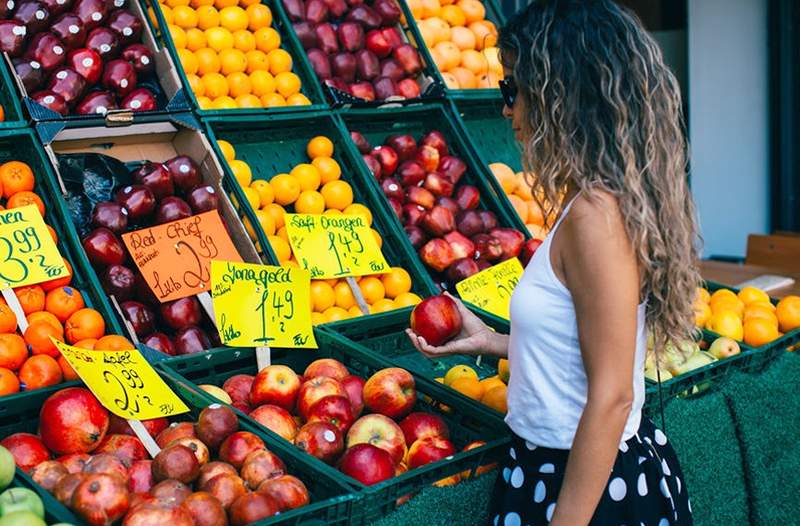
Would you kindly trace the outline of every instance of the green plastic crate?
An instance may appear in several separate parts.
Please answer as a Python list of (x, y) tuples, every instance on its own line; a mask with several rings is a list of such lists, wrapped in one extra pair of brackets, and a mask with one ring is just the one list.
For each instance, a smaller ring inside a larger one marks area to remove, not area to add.
[[(426, 62), (432, 65), (432, 70), (436, 73), (438, 81), (442, 84), (447, 98), (451, 100), (459, 100), (472, 101), (482, 104), (489, 104), (502, 101), (500, 90), (496, 88), (488, 89), (484, 88), (468, 89), (452, 89), (447, 87), (441, 72), (433, 60), (430, 50), (422, 38), (419, 28), (418, 22), (413, 16), (405, 0), (397, 0), (408, 23), (406, 30), (408, 35), (420, 50)], [(481, 0), (486, 10), (486, 20), (493, 22), (498, 30), (505, 24), (506, 20), (502, 10), (496, 0)]]
[(60, 193), (50, 161), (35, 134), (29, 129), (0, 131), (0, 163), (15, 160), (24, 162), (30, 166), (36, 178), (35, 191), (45, 203), (45, 221), (57, 232), (59, 252), (68, 260), (73, 269), (73, 278), (71, 286), (80, 290), (88, 307), (98, 310), (105, 319), (107, 333), (125, 334), (113, 315), (111, 307), (94, 271), (90, 268), (80, 245), (73, 223), (68, 220), (69, 215), (63, 200), (58, 197)]
[[(350, 524), (361, 526), (372, 524), (396, 508), (398, 499), (411, 494), (437, 481), (461, 472), (473, 473), (476, 468), (495, 462), (504, 454), (510, 440), (508, 431), (499, 415), (471, 400), (465, 399), (441, 384), (416, 376), (416, 387), (419, 394), (415, 410), (439, 413), (447, 422), (453, 442), (458, 449), (473, 441), (482, 440), (486, 445), (410, 471), (372, 486), (365, 486), (355, 480), (340, 473), (339, 478), (358, 491), (360, 500), (354, 508)], [(318, 351), (272, 349), (272, 363), (289, 365), (296, 371), (302, 371), (314, 360), (320, 358), (334, 358), (345, 364), (351, 372), (366, 378), (391, 364), (375, 354), (334, 333), (316, 330), (315, 335), (320, 347)], [(190, 355), (159, 365), (167, 374), (182, 378), (195, 384), (209, 383), (219, 385), (234, 374), (255, 374), (257, 370), (255, 354), (252, 350), (228, 350)], [(332, 468), (312, 457), (307, 457), (321, 470), (328, 471)], [(451, 407), (451, 412), (442, 412), (439, 408), (441, 404)], [(260, 429), (277, 440), (282, 440), (265, 428)], [(199, 396), (211, 397), (203, 392)], [(294, 447), (284, 442), (285, 447)]]
[[(301, 454), (292, 447), (262, 431), (259, 427), (246, 419), (240, 417), (240, 430), (255, 433), (264, 441), (267, 447), (285, 462), (288, 472), (300, 478), (308, 488), (312, 502), (307, 506), (290, 511), (253, 524), (253, 526), (291, 525), (318, 526), (327, 525), (338, 526), (347, 525), (357, 500), (354, 496), (351, 488), (340, 481), (337, 473), (331, 468), (321, 469), (305, 455)], [(29, 397), (15, 397), (12, 403), (0, 405), (0, 437), (5, 437), (13, 433), (22, 432), (37, 433), (40, 407), (50, 395), (60, 390), (62, 385), (37, 391)], [(189, 414), (179, 415), (170, 420), (179, 421), (197, 417), (201, 409), (215, 402), (210, 397), (201, 395), (196, 388), (170, 376), (161, 374), (166, 382), (191, 410)], [(36, 491), (44, 499), (46, 510), (59, 520), (80, 526), (87, 524), (77, 519), (74, 514), (18, 469), (18, 476), (26, 486)]]
[[(361, 132), (373, 146), (381, 145), (390, 134), (408, 133), (418, 140), (425, 134), (433, 130), (439, 130), (445, 137), (451, 153), (461, 158), (468, 168), (461, 182), (476, 186), (481, 194), (479, 207), (496, 213), (499, 226), (513, 228), (523, 233), (528, 240), (530, 234), (506, 198), (500, 195), (491, 183), (494, 179), (486, 165), (476, 158), (465, 137), (461, 128), (447, 107), (436, 104), (431, 105), (361, 110), (352, 110), (338, 113), (345, 130)], [(360, 158), (360, 154), (348, 134), (347, 144), (358, 163), (363, 183), (383, 205), (398, 230), (402, 231), (403, 227), (399, 220), (391, 210), (378, 182)], [(416, 252), (405, 237), (406, 250)], [(432, 279), (436, 283), (436, 276), (429, 270)]]
[[(201, 117), (206, 117), (226, 115), (233, 117), (256, 114), (262, 116), (284, 113), (297, 113), (316, 110), (326, 107), (322, 89), (300, 44), (283, 9), (276, 0), (261, 0), (261, 3), (269, 7), (273, 16), (272, 27), (281, 35), (281, 48), (289, 52), (293, 61), (292, 71), (299, 76), (302, 85), (301, 92), (311, 101), (311, 105), (305, 106), (291, 106), (272, 108), (243, 108), (219, 110), (204, 109), (200, 108), (196, 97), (191, 88), (178, 56), (177, 49), (168, 33), (154, 28), (154, 33), (164, 46), (168, 49), (176, 67), (185, 95), (194, 111)], [(167, 24), (159, 4), (158, 0), (141, 0), (147, 2), (155, 14), (158, 28), (166, 28)]]
[(26, 125), (26, 120), (23, 114), (20, 102), (20, 96), (17, 92), (16, 85), (12, 77), (13, 73), (4, 59), (0, 55), (0, 106), (2, 106), (4, 113), (4, 119), (0, 124), (0, 130), (4, 129), (21, 127)]
[(254, 213), (216, 143), (220, 138), (229, 141), (235, 148), (237, 158), (247, 162), (251, 168), (254, 180), (269, 180), (275, 175), (288, 172), (298, 163), (309, 162), (306, 153), (306, 145), (315, 134), (324, 135), (334, 142), (334, 158), (343, 170), (341, 179), (353, 186), (354, 202), (363, 204), (369, 208), (373, 215), (373, 226), (383, 238), (382, 251), (390, 266), (401, 266), (409, 272), (413, 281), (413, 292), (424, 298), (436, 293), (436, 287), (416, 255), (408, 251), (405, 234), (387, 214), (384, 202), (376, 199), (374, 194), (365, 188), (359, 177), (359, 160), (355, 159), (347, 145), (350, 140), (345, 138), (334, 117), (327, 110), (305, 114), (302, 118), (284, 116), (266, 121), (262, 118), (251, 116), (234, 119), (217, 117), (207, 119), (207, 133), (226, 169), (225, 188), (233, 193), (239, 210), (251, 225), (257, 225), (255, 229), (257, 236), (256, 244), (266, 263), (277, 264), (277, 259), (255, 217)]

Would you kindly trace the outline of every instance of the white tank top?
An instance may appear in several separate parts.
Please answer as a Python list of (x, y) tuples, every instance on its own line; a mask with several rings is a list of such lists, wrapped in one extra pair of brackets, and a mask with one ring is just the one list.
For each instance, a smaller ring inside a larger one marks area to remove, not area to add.
[[(574, 305), (570, 291), (558, 279), (551, 264), (550, 249), (553, 236), (574, 202), (574, 198), (564, 209), (561, 216), (530, 261), (512, 295), (510, 306), (509, 366), (511, 371), (507, 395), (508, 412), (505, 420), (515, 434), (537, 446), (560, 449), (570, 449), (587, 400), (587, 379), (581, 354)], [(631, 438), (639, 428), (644, 397), (644, 367), (646, 348), (645, 303), (638, 305), (636, 348), (632, 382), (634, 395), (633, 406), (625, 427), (621, 442)]]

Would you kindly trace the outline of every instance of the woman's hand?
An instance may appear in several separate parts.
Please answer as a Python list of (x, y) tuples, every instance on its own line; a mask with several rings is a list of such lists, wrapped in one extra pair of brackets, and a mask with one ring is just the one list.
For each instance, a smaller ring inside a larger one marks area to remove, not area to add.
[(433, 358), (456, 354), (466, 354), (470, 355), (485, 354), (496, 354), (502, 356), (507, 355), (507, 337), (495, 333), (473, 313), (465, 307), (461, 301), (448, 293), (444, 293), (455, 301), (462, 320), (462, 328), (459, 334), (444, 345), (436, 347), (427, 343), (424, 338), (416, 334), (409, 328), (406, 332), (416, 349), (429, 358)]

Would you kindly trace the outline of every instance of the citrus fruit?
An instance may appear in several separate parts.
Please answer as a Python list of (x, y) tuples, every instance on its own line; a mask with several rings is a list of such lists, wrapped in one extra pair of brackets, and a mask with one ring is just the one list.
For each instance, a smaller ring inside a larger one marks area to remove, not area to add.
[(241, 160), (235, 159), (229, 162), (229, 166), (234, 176), (241, 187), (244, 188), (249, 187), (252, 181), (252, 173), (248, 164)]
[(447, 5), (442, 7), (439, 13), (439, 17), (452, 26), (464, 26), (466, 23), (466, 16), (461, 8), (455, 5)]
[(234, 109), (238, 107), (236, 101), (232, 97), (228, 96), (222, 96), (217, 98), (212, 101), (212, 109)]
[(334, 208), (338, 210), (343, 210), (353, 203), (353, 193), (352, 188), (347, 182), (339, 180), (335, 180), (327, 183), (321, 188), (321, 193), (325, 199), (327, 208)]
[(256, 39), (256, 45), (257, 49), (265, 53), (269, 53), (279, 47), (281, 43), (281, 39), (279, 33), (274, 29), (270, 27), (265, 27), (255, 31), (254, 35)]
[(713, 303), (717, 301), (722, 298), (728, 298), (732, 299), (737, 298), (736, 294), (732, 291), (728, 289), (720, 289), (711, 294), (709, 299), (709, 303)]
[(403, 293), (394, 298), (394, 302), (397, 308), (401, 308), (405, 307), (412, 306), (419, 304), (422, 300), (417, 294), (410, 292), (406, 293)]
[(201, 81), (203, 85), (205, 96), (206, 96), (213, 100), (228, 95), (229, 91), (229, 87), (226, 78), (219, 73), (209, 73), (201, 77)]
[(748, 305), (753, 302), (759, 301), (770, 302), (770, 298), (764, 291), (754, 287), (743, 287), (737, 295), (740, 300), (746, 305)]
[(334, 289), (336, 301), (335, 300), (336, 306), (340, 307), (344, 309), (348, 309), (355, 305), (356, 305), (356, 300), (348, 283), (344, 281), (340, 281), (333, 287)]
[(484, 388), (476, 376), (475, 378), (469, 377), (459, 377), (451, 382), (449, 385), (451, 388), (472, 399), (478, 401), (481, 399), (484, 393)]
[(358, 284), (363, 296), (367, 303), (372, 304), (385, 297), (386, 293), (385, 288), (382, 282), (378, 277), (372, 276), (366, 276), (360, 280)]
[(349, 309), (348, 310), (349, 315), (354, 318), (356, 317), (363, 316), (364, 314), (358, 305), (354, 305), (354, 306)]
[[(284, 226), (284, 220), (285, 212), (284, 208), (280, 205), (276, 203), (272, 203), (264, 207), (264, 211), (271, 215), (279, 232)], [(288, 236), (284, 239), (288, 242)]]
[(194, 52), (207, 46), (205, 34), (203, 30), (194, 27), (186, 31), (187, 43), (186, 48), (189, 50)]
[(484, 388), (485, 393), (489, 391), (493, 387), (501, 386), (505, 387), (505, 383), (497, 376), (492, 376), (494, 377), (489, 377), (484, 379), (480, 381), (481, 384)]
[(350, 313), (346, 310), (342, 308), (337, 306), (333, 306), (326, 310), (323, 314), (325, 321), (324, 323), (329, 323), (343, 320), (348, 319), (351, 317)]
[(335, 305), (336, 299), (335, 293), (333, 287), (325, 281), (317, 280), (312, 280), (310, 286), (311, 304), (313, 311), (322, 312)]
[(183, 29), (175, 25), (169, 25), (168, 30), (171, 38), (176, 49), (180, 50), (185, 48), (187, 43), (186, 33)]
[(107, 335), (98, 339), (95, 343), (94, 349), (99, 350), (115, 351), (124, 350), (130, 350), (135, 348), (131, 342), (125, 337), (117, 335)]
[(757, 347), (764, 345), (776, 339), (781, 335), (776, 327), (768, 320), (753, 318), (744, 323), (743, 328), (743, 342), (756, 348)]
[(502, 358), (498, 360), (498, 376), (504, 383), (508, 384), (509, 379), (510, 375), (509, 363), (507, 359)]
[[(267, 70), (256, 70), (250, 73), (250, 79), (252, 87), (252, 93), (257, 96), (262, 98), (262, 104), (263, 102), (263, 96), (274, 93), (275, 91), (275, 83), (274, 78)], [(248, 61), (248, 68), (250, 65), (250, 61)]]
[(266, 236), (270, 236), (274, 235), (276, 230), (275, 223), (273, 216), (264, 210), (255, 210), (255, 214), (259, 224), (262, 230)]
[(236, 154), (235, 149), (231, 143), (225, 140), (218, 140), (217, 144), (221, 151), (224, 157), (227, 161), (231, 161), (236, 158)]
[(778, 302), (775, 312), (779, 322), (780, 330), (785, 333), (800, 327), (800, 296), (791, 295), (785, 297)]
[(268, 240), (273, 251), (278, 259), (278, 261), (282, 263), (289, 260), (292, 256), (292, 252), (289, 243), (282, 238), (277, 236), (268, 236)]
[(211, 109), (213, 105), (213, 101), (209, 97), (203, 95), (203, 96), (196, 96), (197, 103), (199, 108), (205, 110)]
[(315, 190), (303, 190), (294, 204), (295, 212), (303, 214), (321, 214), (325, 208), (325, 201), (321, 194)]
[(296, 178), (300, 185), (301, 191), (317, 190), (319, 188), (321, 180), (321, 176), (316, 167), (311, 164), (306, 163), (302, 163), (297, 165), (291, 170), (290, 175)]
[(31, 390), (45, 387), (55, 385), (62, 382), (63, 376), (61, 369), (56, 360), (48, 355), (43, 354), (29, 357), (19, 370), (19, 379), (25, 390)]
[(294, 202), (299, 196), (301, 192), (301, 187), (299, 181), (294, 177), (288, 174), (279, 174), (272, 178), (270, 182), (274, 192), (275, 202), (281, 206), (285, 206)]
[(206, 47), (198, 50), (193, 53), (197, 62), (197, 75), (201, 77), (211, 73), (218, 73), (221, 68), (221, 62), (218, 54), (215, 50)]
[(260, 197), (257, 191), (250, 187), (243, 187), (242, 190), (248, 202), (253, 210), (258, 210), (260, 203)]
[(212, 27), (205, 31), (206, 35), (207, 45), (211, 48), (218, 52), (220, 52), (224, 50), (233, 48), (234, 41), (232, 34), (228, 29), (221, 27)]
[(271, 184), (264, 180), (259, 179), (252, 182), (250, 186), (257, 191), (259, 195), (260, 201), (259, 207), (262, 208), (270, 204), (274, 201), (274, 195)]
[(758, 302), (754, 302), (746, 307), (743, 318), (743, 322), (746, 322), (752, 319), (761, 319), (769, 321), (774, 325), (776, 329), (779, 327), (779, 322), (774, 310), (769, 308)]
[(101, 314), (96, 310), (89, 308), (82, 308), (71, 315), (65, 324), (65, 336), (68, 343), (73, 344), (80, 341), (88, 339), (97, 339), (102, 337), (105, 332), (105, 323)]
[(198, 18), (197, 28), (205, 31), (219, 26), (219, 11), (212, 5), (205, 5), (197, 8), (196, 10)]
[(694, 306), (695, 320), (695, 325), (698, 327), (703, 327), (707, 322), (712, 315), (712, 311), (709, 305), (703, 303), (697, 304), (697, 302)]
[(389, 273), (381, 275), (381, 280), (384, 286), (386, 297), (393, 299), (402, 294), (410, 291), (412, 284), (411, 278), (408, 272), (404, 269), (400, 267), (392, 267)]
[(261, 97), (262, 104), (267, 108), (276, 107), (281, 107), (287, 105), (286, 101), (283, 96), (277, 93), (270, 93)]
[(248, 19), (248, 29), (254, 32), (263, 28), (269, 28), (272, 23), (272, 14), (269, 7), (260, 3), (258, 3), (247, 7), (246, 12)]
[(472, 378), (477, 381), (478, 380), (478, 376), (474, 369), (465, 365), (457, 365), (450, 368), (444, 376), (444, 383), (449, 386), (456, 380), (462, 378)]
[(299, 92), (301, 86), (301, 82), (298, 76), (290, 71), (282, 71), (276, 70), (272, 56), (275, 52), (283, 50), (276, 50), (269, 53), (268, 57), (270, 62), (270, 71), (275, 77), (276, 89), (279, 94), (285, 98), (287, 98)]
[(51, 340), (51, 338), (64, 342), (63, 330), (55, 328), (51, 323), (44, 321), (37, 321), (30, 324), (25, 331), (23, 337), (28, 347), (33, 355), (45, 354), (56, 358), (59, 354), (59, 350)]
[(507, 414), (507, 387), (503, 385), (501, 386), (495, 386), (487, 390), (481, 398), (481, 402), (485, 405), (503, 414)]
[[(250, 95), (252, 90), (252, 85), (248, 75), (242, 72), (235, 72), (227, 76), (227, 80), (229, 88), (229, 95), (236, 98), (246, 95)], [(260, 106), (260, 101), (257, 97), (258, 106)]]
[(50, 291), (46, 295), (45, 306), (45, 310), (55, 315), (62, 324), (75, 312), (85, 307), (84, 299), (78, 290), (68, 286), (64, 286)]
[(358, 203), (353, 203), (341, 211), (347, 215), (361, 215), (365, 217), (367, 221), (367, 225), (370, 226), (372, 225), (373, 216), (369, 208), (362, 204)]
[(706, 328), (723, 336), (727, 336), (736, 340), (741, 341), (743, 337), (743, 326), (741, 320), (736, 312), (728, 310), (721, 310), (717, 312), (714, 312), (707, 322)]
[(271, 51), (267, 51), (259, 47), (261, 51), (267, 52), (270, 64), (270, 72), (276, 76), (281, 73), (290, 72), (292, 68), (292, 59), (290, 54), (285, 50), (278, 48), (272, 49)]
[(256, 41), (254, 35), (249, 31), (245, 29), (241, 29), (233, 32), (234, 48), (246, 53), (256, 50)]
[(0, 303), (0, 333), (11, 333), (15, 331), (17, 326), (17, 320), (15, 315), (9, 306), (3, 303)]
[(19, 392), (20, 388), (20, 383), (18, 378), (12, 370), (4, 367), (0, 367), (0, 395), (6, 395)]
[(15, 333), (9, 333), (5, 334), (0, 334), (0, 367), (7, 368), (13, 370), (18, 370), (28, 357), (28, 351), (24, 339)]
[(311, 101), (302, 93), (295, 93), (286, 98), (286, 102), (287, 106), (303, 106), (310, 105)]
[(333, 142), (327, 137), (323, 136), (317, 136), (312, 138), (307, 145), (307, 154), (312, 160), (320, 157), (325, 157), (329, 158), (332, 157), (334, 150)]
[(737, 298), (731, 299), (727, 297), (724, 297), (710, 303), (710, 307), (713, 313), (719, 312), (725, 310), (735, 312), (739, 318), (743, 318), (745, 306), (743, 302)]
[(172, 9), (173, 20), (173, 24), (185, 30), (196, 27), (198, 22), (198, 16), (195, 10), (191, 7), (184, 5), (179, 5)]
[(190, 88), (196, 97), (201, 97), (205, 95), (204, 87), (200, 78), (198, 75), (194, 74), (195, 75), (187, 75), (187, 80), (189, 84)]
[(386, 298), (382, 298), (369, 305), (370, 313), (373, 314), (388, 312), (396, 309), (397, 308), (395, 304), (391, 299)]
[(328, 156), (314, 157), (311, 164), (317, 169), (320, 174), (322, 185), (330, 181), (339, 179), (341, 176), (341, 169), (337, 161)]
[(39, 285), (32, 285), (13, 289), (22, 307), (23, 311), (26, 315), (43, 310), (45, 306), (45, 292)]
[[(257, 49), (253, 49), (245, 53), (247, 61), (247, 66), (246, 73), (251, 74), (257, 71), (261, 71), (270, 75), (269, 79), (273, 78), (269, 72), (269, 62), (267, 54)], [(274, 91), (274, 78), (273, 80), (273, 87), (271, 91), (266, 91), (269, 92)]]
[(236, 72), (245, 72), (247, 65), (247, 59), (245, 55), (241, 50), (235, 49), (226, 49), (219, 52), (219, 57), (221, 64), (221, 73), (226, 76)]
[(178, 57), (182, 67), (184, 71), (187, 75), (192, 74), (196, 74), (198, 70), (198, 62), (195, 56), (192, 52), (184, 48), (180, 48), (182, 49), (178, 49)]
[(243, 29), (247, 29), (249, 22), (246, 11), (236, 5), (225, 7), (219, 10), (220, 26), (232, 32)]
[(313, 326), (316, 326), (322, 324), (326, 322), (324, 314), (319, 312), (311, 312), (311, 322)]

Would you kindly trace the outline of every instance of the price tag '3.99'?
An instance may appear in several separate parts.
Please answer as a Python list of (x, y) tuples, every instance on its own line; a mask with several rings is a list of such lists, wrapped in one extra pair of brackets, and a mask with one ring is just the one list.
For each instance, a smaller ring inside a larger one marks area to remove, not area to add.
[(218, 331), (224, 344), (237, 347), (257, 347), (261, 346), (295, 348), (317, 348), (311, 324), (310, 272), (293, 267), (281, 267), (213, 260), (211, 264), (211, 293)]
[(167, 385), (144, 358), (138, 350), (111, 351), (95, 350), (86, 350), (70, 346), (51, 338), (64, 357), (104, 407), (114, 414), (124, 419), (145, 420), (189, 412), (189, 408), (182, 401)]
[(22, 207), (0, 211), (0, 289), (13, 288), (45, 282), (66, 275), (68, 271), (58, 250), (38, 209), (34, 204)]
[(123, 240), (148, 285), (161, 303), (199, 294), (210, 290), (211, 280), (209, 267), (211, 259), (221, 259), (233, 261), (242, 261), (240, 256), (228, 234), (217, 211), (211, 211), (157, 226), (123, 234)]
[(286, 227), (292, 249), (300, 265), (311, 272), (311, 279), (332, 279), (348, 276), (358, 276), (388, 273), (389, 267), (370, 229), (367, 218), (361, 215), (342, 215), (286, 214)]
[(511, 295), (523, 273), (523, 268), (518, 258), (512, 258), (482, 271), (456, 284), (456, 288), (461, 298), (491, 313), (508, 320), (510, 316), (509, 311)]

